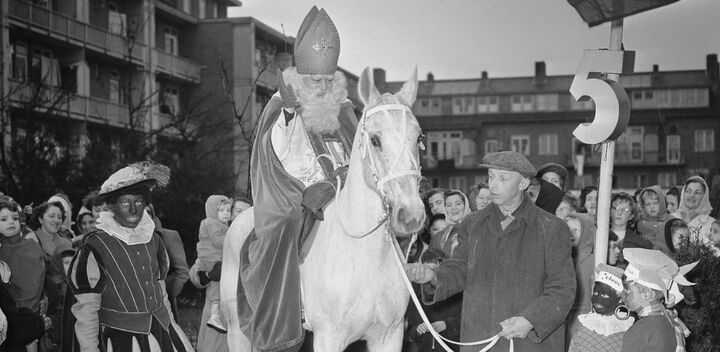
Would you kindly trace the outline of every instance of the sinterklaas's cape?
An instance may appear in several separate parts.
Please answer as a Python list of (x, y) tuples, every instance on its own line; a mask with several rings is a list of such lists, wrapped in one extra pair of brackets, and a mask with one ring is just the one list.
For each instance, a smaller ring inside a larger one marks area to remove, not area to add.
[[(282, 118), (284, 101), (277, 93), (267, 104), (260, 119), (251, 157), (250, 174), (255, 213), (255, 231), (248, 238), (241, 252), (238, 294), (238, 311), (242, 332), (249, 337), (254, 347), (264, 352), (287, 351), (298, 351), (304, 338), (304, 331), (302, 327), (302, 307), (300, 289), (300, 275), (298, 259), (298, 235), (302, 222), (302, 200), (304, 185), (285, 171), (272, 146), (271, 137), (272, 129), (278, 118)], [(340, 130), (329, 134), (317, 135), (308, 131), (309, 138), (316, 155), (328, 153), (324, 140), (332, 140), (341, 142), (346, 151), (350, 153), (358, 121), (351, 102), (346, 101), (339, 112)], [(326, 176), (334, 172), (334, 166), (325, 158), (320, 158), (320, 163)]]

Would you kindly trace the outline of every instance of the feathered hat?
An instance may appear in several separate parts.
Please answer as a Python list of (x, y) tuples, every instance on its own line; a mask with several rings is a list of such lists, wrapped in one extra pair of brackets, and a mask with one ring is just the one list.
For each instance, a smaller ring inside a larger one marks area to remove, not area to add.
[(665, 298), (666, 304), (671, 305), (680, 302), (684, 297), (679, 291), (677, 285), (690, 286), (695, 284), (688, 281), (684, 276), (696, 266), (698, 262), (693, 263), (678, 267), (677, 263), (661, 251), (638, 248), (627, 248), (623, 250), (624, 258), (628, 261), (628, 265), (624, 272), (627, 281), (636, 282), (644, 286), (663, 292)]
[(337, 69), (340, 47), (340, 39), (336, 27), (324, 9), (320, 10), (314, 5), (303, 21), (299, 29), (296, 37), (294, 54), (297, 72), (301, 74), (334, 74)]
[(102, 185), (98, 194), (98, 198), (107, 199), (116, 195), (131, 193), (138, 191), (151, 191), (159, 187), (165, 187), (169, 183), (170, 177), (170, 169), (164, 165), (147, 161), (134, 163), (119, 170), (112, 174)]

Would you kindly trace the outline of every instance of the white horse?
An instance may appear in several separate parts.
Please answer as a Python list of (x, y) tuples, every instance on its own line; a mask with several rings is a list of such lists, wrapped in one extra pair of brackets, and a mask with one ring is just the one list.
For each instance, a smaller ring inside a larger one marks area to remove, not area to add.
[[(394, 261), (397, 254), (390, 237), (389, 228), (394, 234), (407, 235), (418, 232), (425, 220), (424, 207), (419, 195), (419, 167), (420, 127), (410, 108), (415, 100), (417, 89), (416, 71), (397, 94), (380, 94), (376, 88), (370, 71), (366, 67), (361, 76), (358, 87), (365, 109), (356, 132), (345, 186), (324, 212), (325, 220), (318, 223), (314, 244), (301, 266), (302, 294), (306, 322), (314, 333), (314, 351), (332, 352), (343, 351), (351, 342), (365, 340), (370, 351), (396, 352), (401, 350), (405, 315), (409, 294), (402, 281), (403, 274)], [(253, 228), (254, 210), (250, 208), (239, 216), (228, 230), (224, 246), (221, 286), (221, 306), (228, 324), (228, 343), (231, 351), (251, 351), (250, 342), (239, 330), (236, 294), (238, 279), (240, 249)]]

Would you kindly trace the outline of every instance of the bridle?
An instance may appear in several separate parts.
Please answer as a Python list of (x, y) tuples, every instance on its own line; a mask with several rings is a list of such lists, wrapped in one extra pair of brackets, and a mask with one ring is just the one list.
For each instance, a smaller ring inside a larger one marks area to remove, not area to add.
[[(363, 159), (367, 158), (369, 159), (372, 176), (379, 194), (383, 200), (383, 204), (387, 202), (387, 195), (385, 191), (385, 184), (391, 180), (409, 175), (421, 178), (420, 165), (412, 153), (408, 148), (405, 142), (407, 135), (407, 128), (404, 122), (408, 113), (412, 113), (409, 107), (403, 104), (386, 104), (376, 106), (364, 112), (360, 122), (361, 134), (361, 155)], [(385, 133), (389, 132), (402, 144), (402, 149), (394, 162), (393, 161), (388, 169), (392, 171), (380, 178), (375, 158), (371, 150), (371, 144), (370, 135), (367, 129), (367, 119), (378, 113), (383, 113), (389, 118), (392, 131), (384, 131)], [(403, 112), (402, 129), (400, 132), (389, 112), (394, 110)], [(407, 156), (412, 164), (409, 169), (401, 170), (394, 170), (397, 165), (403, 156)]]
[[(385, 184), (394, 179), (406, 176), (414, 176), (419, 179), (421, 176), (419, 163), (407, 146), (405, 142), (407, 135), (407, 128), (404, 122), (408, 113), (412, 113), (410, 108), (406, 105), (400, 104), (384, 104), (365, 110), (360, 120), (359, 125), (361, 135), (360, 140), (361, 145), (359, 146), (362, 160), (369, 159), (373, 180), (383, 205), (384, 210), (384, 214), (379, 220), (370, 230), (362, 232), (358, 235), (351, 235), (338, 215), (338, 220), (344, 232), (353, 237), (365, 237), (379, 228), (384, 224), (388, 226), (387, 221), (389, 217), (390, 207), (385, 190)], [(367, 129), (367, 120), (379, 113), (384, 113), (389, 119), (393, 130), (384, 132), (391, 133), (401, 143), (402, 149), (397, 158), (391, 163), (390, 172), (386, 175), (382, 177), (379, 176), (376, 159), (371, 150), (371, 139), (370, 134)], [(393, 122), (394, 119), (390, 115), (390, 111), (403, 111), (402, 128), (400, 132), (397, 127)], [(411, 162), (411, 167), (404, 170), (393, 170), (397, 166), (403, 156), (407, 156)], [(338, 199), (340, 187), (339, 185), (336, 190), (336, 199)], [(386, 232), (386, 239), (389, 240), (389, 228)]]

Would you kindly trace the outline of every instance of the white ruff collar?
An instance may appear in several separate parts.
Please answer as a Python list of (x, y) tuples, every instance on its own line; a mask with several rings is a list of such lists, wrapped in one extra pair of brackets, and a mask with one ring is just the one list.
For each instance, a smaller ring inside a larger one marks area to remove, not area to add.
[(121, 225), (114, 219), (114, 214), (108, 211), (100, 212), (99, 220), (97, 218), (96, 227), (104, 231), (128, 245), (144, 244), (150, 241), (154, 232), (155, 224), (146, 211), (143, 211), (143, 215), (138, 225), (134, 228), (128, 228)]
[(608, 336), (626, 331), (634, 324), (634, 318), (631, 317), (626, 320), (619, 320), (613, 315), (606, 316), (593, 312), (585, 314), (577, 316), (580, 323), (589, 329), (603, 336)]

